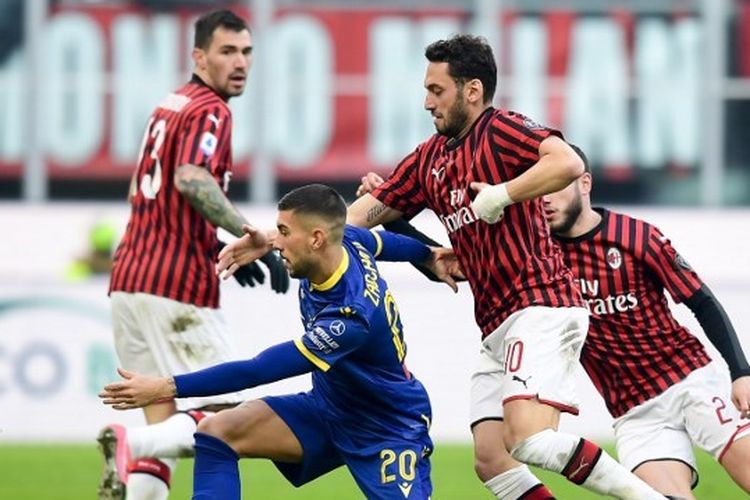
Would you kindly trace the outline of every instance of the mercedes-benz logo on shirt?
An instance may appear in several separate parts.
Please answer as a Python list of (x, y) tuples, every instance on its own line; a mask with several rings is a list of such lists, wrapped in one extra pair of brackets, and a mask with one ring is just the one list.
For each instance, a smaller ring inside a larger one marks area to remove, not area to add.
[(340, 320), (335, 320), (330, 324), (329, 329), (332, 334), (336, 336), (339, 336), (343, 334), (345, 330), (345, 324)]

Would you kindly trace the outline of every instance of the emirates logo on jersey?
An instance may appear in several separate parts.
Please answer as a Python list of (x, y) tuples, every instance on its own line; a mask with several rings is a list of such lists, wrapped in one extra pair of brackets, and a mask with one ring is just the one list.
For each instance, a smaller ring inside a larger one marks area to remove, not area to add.
[(606, 260), (608, 265), (613, 269), (617, 269), (621, 267), (622, 263), (622, 255), (619, 249), (613, 247), (608, 249), (606, 256)]

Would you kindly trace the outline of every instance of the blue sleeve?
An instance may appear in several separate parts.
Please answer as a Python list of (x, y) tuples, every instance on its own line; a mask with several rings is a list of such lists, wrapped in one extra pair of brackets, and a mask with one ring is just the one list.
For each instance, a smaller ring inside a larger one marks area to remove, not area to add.
[(346, 226), (345, 235), (351, 239), (359, 242), (380, 261), (405, 262), (421, 263), (428, 259), (431, 254), (430, 248), (423, 243), (411, 237), (402, 235), (387, 231), (380, 231), (374, 232), (367, 229), (351, 226)]
[(315, 368), (305, 357), (300, 354), (293, 341), (289, 341), (270, 347), (251, 359), (224, 363), (201, 370), (174, 377), (178, 397), (191, 397), (217, 395), (232, 392), (273, 382), (310, 372)]
[(355, 307), (330, 307), (319, 313), (314, 322), (301, 339), (295, 340), (295, 344), (300, 353), (311, 363), (323, 371), (327, 371), (339, 360), (358, 349), (366, 341), (369, 328), (369, 323), (362, 310)]

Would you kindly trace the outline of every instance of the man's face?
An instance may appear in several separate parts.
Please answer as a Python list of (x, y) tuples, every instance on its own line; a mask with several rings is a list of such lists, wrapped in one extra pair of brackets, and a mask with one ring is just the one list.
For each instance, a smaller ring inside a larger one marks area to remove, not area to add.
[(208, 50), (196, 49), (199, 53), (198, 58), (198, 63), (207, 74), (208, 78), (207, 84), (220, 94), (229, 97), (241, 95), (244, 90), (252, 60), (252, 47), (250, 34), (247, 30), (237, 31), (230, 30), (219, 26), (213, 33)]
[(287, 210), (278, 212), (277, 223), (278, 233), (274, 241), (274, 248), (279, 251), (285, 265), (291, 277), (299, 279), (309, 277), (314, 267), (312, 243), (313, 236), (311, 231), (307, 226), (304, 216), (296, 215), (294, 211)]
[(430, 62), (427, 68), (424, 85), (427, 93), (425, 99), (424, 107), (432, 114), (437, 132), (448, 137), (456, 137), (466, 126), (469, 119), (468, 113), (463, 95), (463, 86), (459, 86), (449, 73), (448, 63), (440, 62)]
[(579, 185), (580, 179), (574, 181), (561, 191), (542, 196), (545, 212), (545, 217), (553, 233), (563, 235), (571, 229), (582, 213), (582, 193)]

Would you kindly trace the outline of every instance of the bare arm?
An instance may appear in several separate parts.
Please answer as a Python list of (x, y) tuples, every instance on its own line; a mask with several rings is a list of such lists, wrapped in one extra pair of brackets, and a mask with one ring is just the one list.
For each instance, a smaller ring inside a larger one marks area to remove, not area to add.
[(369, 228), (398, 219), (403, 213), (387, 206), (368, 193), (362, 196), (349, 206), (347, 214), (347, 223), (356, 226)]
[(184, 164), (177, 168), (174, 177), (174, 183), (176, 188), (201, 215), (213, 224), (223, 228), (239, 238), (243, 235), (242, 226), (249, 223), (247, 221), (230, 201), (209, 171), (204, 168), (189, 164)]
[(538, 162), (521, 175), (507, 182), (506, 187), (510, 198), (515, 202), (525, 201), (558, 191), (566, 187), (573, 181), (583, 174), (584, 168), (583, 161), (568, 144), (557, 136), (551, 136), (540, 142), (539, 153), (540, 158)]

